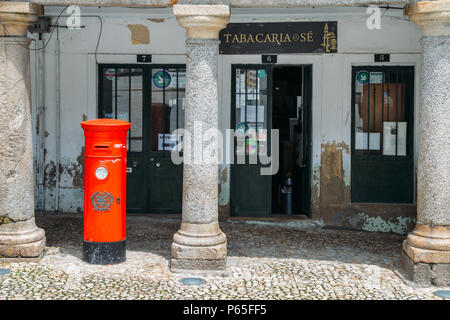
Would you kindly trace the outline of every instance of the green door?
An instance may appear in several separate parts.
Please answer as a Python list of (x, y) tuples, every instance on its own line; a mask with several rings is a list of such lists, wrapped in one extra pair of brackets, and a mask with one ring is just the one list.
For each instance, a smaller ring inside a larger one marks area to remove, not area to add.
[[(255, 163), (250, 163), (252, 156), (259, 154), (270, 154), (270, 125), (271, 96), (270, 69), (266, 66), (243, 66), (233, 65), (232, 70), (232, 129), (236, 131), (234, 145), (234, 163), (231, 167), (231, 215), (236, 216), (271, 216), (271, 187), (272, 175), (261, 175), (261, 169), (263, 165), (258, 156)], [(238, 164), (238, 158), (245, 160), (245, 164)]]
[(414, 104), (414, 67), (402, 66), (359, 66), (353, 67), (352, 86), (352, 133), (351, 190), (352, 202), (377, 203), (413, 203), (414, 199)]
[(171, 133), (176, 129), (184, 127), (184, 115), (185, 77), (186, 73), (184, 67), (178, 67), (164, 68), (152, 67), (150, 77), (150, 117), (149, 121), (150, 133), (150, 146), (148, 155), (149, 159), (148, 165), (149, 171), (149, 212), (174, 213), (181, 213), (182, 201), (182, 178), (183, 166), (174, 164), (171, 159), (171, 153), (172, 149), (178, 142), (180, 137)]
[(121, 119), (132, 123), (128, 138), (127, 171), (127, 212), (138, 213), (181, 213), (182, 191), (182, 165), (174, 165), (171, 160), (171, 150), (181, 137), (170, 134), (177, 128), (183, 128), (184, 122), (185, 65), (120, 65), (99, 65), (99, 117)]

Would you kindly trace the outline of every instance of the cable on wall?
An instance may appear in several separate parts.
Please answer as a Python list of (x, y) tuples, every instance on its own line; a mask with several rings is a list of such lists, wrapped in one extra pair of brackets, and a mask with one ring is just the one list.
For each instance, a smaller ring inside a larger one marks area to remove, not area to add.
[[(61, 11), (57, 17), (56, 20), (55, 24), (52, 29), (50, 33), (49, 37), (45, 43), (41, 48), (31, 48), (23, 45), (18, 41), (15, 38), (17, 37), (10, 35), (10, 34), (6, 26), (3, 22), (0, 21), (5, 31), (6, 35), (10, 37), (20, 46), (30, 51), (36, 51), (45, 49), (48, 45), (51, 39), (55, 29), (59, 28), (58, 22), (60, 17), (66, 17), (62, 15), (66, 10), (69, 6), (65, 6)], [(100, 16), (98, 15), (81, 15), (81, 17), (87, 18), (91, 18), (93, 17), (98, 19), (100, 23), (99, 35), (98, 36), (95, 51), (95, 59), (97, 64), (98, 62), (97, 55), (103, 27), (103, 22)], [(31, 40), (34, 41), (34, 39)], [(58, 34), (58, 29), (57, 32)]]

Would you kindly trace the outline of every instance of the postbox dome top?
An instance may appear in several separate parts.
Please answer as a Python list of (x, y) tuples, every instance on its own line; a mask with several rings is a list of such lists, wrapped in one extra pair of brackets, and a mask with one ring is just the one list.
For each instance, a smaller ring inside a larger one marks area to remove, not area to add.
[(92, 119), (94, 120), (90, 120), (82, 122), (81, 123), (82, 128), (86, 130), (92, 130), (96, 131), (97, 130), (101, 131), (108, 130), (127, 130), (131, 127), (131, 123), (125, 121), (114, 119)]

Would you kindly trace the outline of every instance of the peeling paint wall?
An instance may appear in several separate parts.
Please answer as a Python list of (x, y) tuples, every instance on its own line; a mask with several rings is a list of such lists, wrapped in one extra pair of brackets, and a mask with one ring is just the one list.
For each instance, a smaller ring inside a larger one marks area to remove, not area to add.
[[(66, 212), (81, 213), (83, 209), (84, 163), (84, 138), (80, 122), (97, 117), (97, 67), (96, 62), (101, 63), (136, 63), (136, 54), (153, 54), (153, 63), (183, 63), (185, 59), (185, 30), (178, 25), (170, 9), (160, 9), (90, 8), (81, 7), (81, 15), (101, 15), (103, 23), (102, 33), (96, 57), (95, 53), (100, 27), (98, 19), (90, 17), (81, 18), (81, 24), (86, 27), (76, 30), (60, 29), (59, 34), (61, 53), (61, 72), (60, 76), (61, 104), (61, 149), (59, 169), (56, 163), (56, 147), (57, 143), (56, 128), (56, 73), (55, 36), (50, 40), (45, 52), (45, 99), (46, 105), (45, 128), (42, 128), (36, 114), (37, 96), (35, 83), (36, 71), (35, 67), (36, 57), (32, 52), (31, 57), (34, 140), (41, 130), (45, 131), (45, 156), (43, 190), (42, 197), (45, 211), (54, 211), (57, 195), (59, 199), (60, 211)], [(55, 17), (59, 14), (62, 7), (45, 7), (46, 14)], [(59, 196), (56, 188), (57, 170), (59, 170), (60, 180)], [(36, 183), (35, 198), (39, 196), (39, 189)], [(43, 34), (44, 41), (48, 41), (48, 34)], [(29, 38), (38, 38), (34, 34), (29, 34)], [(59, 19), (61, 25), (66, 20)], [(34, 149), (38, 147), (35, 142)], [(35, 158), (36, 169), (38, 166)]]
[(321, 188), (320, 195), (320, 200), (321, 208), (330, 203), (334, 204), (343, 203), (348, 203), (350, 200), (350, 186), (345, 184), (344, 175), (343, 156), (343, 152), (350, 153), (350, 147), (344, 143), (336, 143), (334, 140), (333, 142), (322, 143), (321, 155), (320, 178), (320, 184)]
[[(360, 204), (351, 202), (351, 65), (373, 64), (373, 56), (336, 54), (332, 55), (322, 56), (321, 84), (324, 89), (321, 96), (322, 107), (320, 111), (313, 113), (315, 127), (314, 132), (313, 151), (315, 158), (321, 160), (316, 162), (312, 172), (313, 176), (312, 196), (313, 210), (312, 218), (321, 221), (327, 226), (340, 227), (377, 232), (384, 232), (405, 233), (413, 229), (416, 215), (416, 204), (407, 205), (389, 204)], [(409, 56), (397, 56), (398, 64), (416, 65), (416, 74), (420, 74), (420, 54)], [(418, 100), (420, 88), (416, 86), (416, 100)]]
[(322, 143), (321, 156), (320, 177), (320, 193), (314, 192), (314, 196), (318, 205), (315, 211), (314, 218), (319, 220), (328, 226), (335, 226), (375, 232), (388, 232), (401, 234), (405, 234), (413, 229), (416, 219), (416, 206), (413, 204), (409, 205), (389, 204), (360, 204), (351, 202), (351, 185), (346, 179), (345, 169), (343, 164), (345, 159), (344, 155), (350, 155), (350, 147), (344, 143), (333, 142)]
[(416, 219), (412, 217), (402, 217), (404, 216), (396, 217), (392, 217), (385, 220), (381, 216), (374, 217), (370, 217), (363, 213), (357, 214), (364, 222), (361, 229), (367, 231), (374, 231), (391, 232), (400, 234), (404, 234), (411, 230), (412, 227), (414, 227)]
[(131, 43), (140, 45), (145, 44), (149, 44), (150, 42), (149, 30), (147, 26), (140, 24), (133, 25), (128, 23), (128, 27), (131, 33)]

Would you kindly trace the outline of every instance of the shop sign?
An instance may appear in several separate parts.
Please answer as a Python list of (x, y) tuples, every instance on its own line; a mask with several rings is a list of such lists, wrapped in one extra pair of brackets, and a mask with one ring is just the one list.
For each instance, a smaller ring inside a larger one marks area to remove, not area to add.
[(154, 85), (158, 88), (163, 89), (161, 88), (166, 88), (170, 85), (172, 78), (171, 74), (165, 70), (160, 70), (156, 72), (155, 72), (152, 77)]
[(264, 78), (268, 75), (267, 74), (265, 69), (258, 69), (258, 75), (257, 73), (258, 78)]
[(375, 54), (374, 57), (375, 62), (389, 62), (390, 60), (390, 54)]
[(370, 82), (370, 84), (380, 84), (384, 83), (384, 72), (370, 72), (370, 75), (368, 71), (364, 70), (357, 72), (356, 78), (357, 80), (360, 84), (366, 84)]
[(262, 63), (277, 63), (277, 55), (262, 55)]
[(239, 122), (236, 127), (236, 131), (240, 134), (244, 134), (248, 131), (249, 127), (249, 125), (247, 123), (243, 122)]
[(137, 57), (137, 62), (146, 63), (151, 63), (152, 61), (152, 55), (148, 54), (138, 54)]
[(361, 84), (365, 84), (369, 82), (369, 75), (368, 71), (364, 70), (360, 71), (359, 71), (356, 76), (357, 81)]
[(270, 23), (231, 23), (219, 33), (221, 42), (219, 49), (221, 54), (254, 54), (277, 53), (337, 53), (337, 21), (310, 21), (308, 22)]
[(110, 68), (105, 71), (105, 78), (108, 80), (114, 80), (116, 73), (115, 74), (115, 70), (114, 68)]
[(258, 143), (256, 139), (254, 138), (247, 138), (249, 139), (245, 139), (245, 146), (246, 154), (251, 155), (252, 155), (256, 154), (257, 150), (257, 145)]

